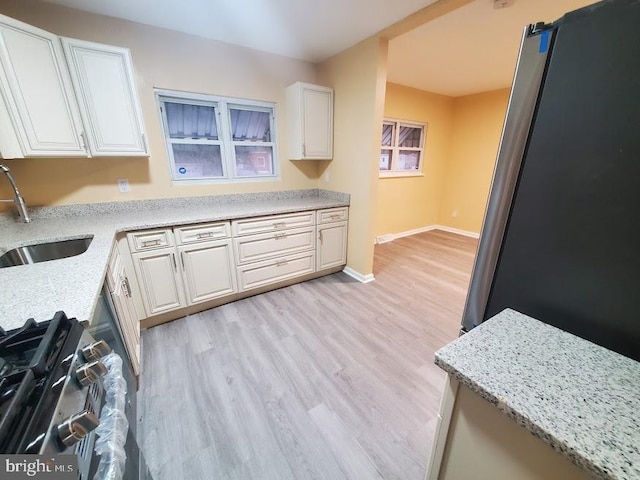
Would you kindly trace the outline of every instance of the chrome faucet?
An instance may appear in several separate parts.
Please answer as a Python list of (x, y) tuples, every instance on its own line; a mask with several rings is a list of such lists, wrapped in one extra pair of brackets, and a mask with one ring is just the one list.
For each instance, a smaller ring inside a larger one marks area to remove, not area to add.
[(10, 172), (9, 168), (4, 165), (0, 164), (0, 169), (7, 177), (10, 184), (14, 192), (14, 199), (0, 199), (0, 202), (14, 202), (18, 211), (21, 220), (26, 223), (30, 223), (30, 218), (28, 214), (27, 207), (23, 197), (20, 194), (16, 184)]

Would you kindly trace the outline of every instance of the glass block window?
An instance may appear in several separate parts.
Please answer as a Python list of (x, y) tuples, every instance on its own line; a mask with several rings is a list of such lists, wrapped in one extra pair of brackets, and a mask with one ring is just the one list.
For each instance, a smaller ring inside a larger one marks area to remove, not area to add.
[(424, 143), (426, 132), (426, 125), (413, 122), (399, 120), (385, 119), (383, 123), (381, 140), (380, 163), (379, 167), (380, 171), (380, 176), (398, 176), (416, 174), (422, 172), (422, 166)]
[(274, 137), (275, 105), (267, 103), (236, 99), (178, 92), (158, 91), (158, 102), (163, 125), (171, 173), (174, 181), (230, 181), (277, 176), (276, 142)]

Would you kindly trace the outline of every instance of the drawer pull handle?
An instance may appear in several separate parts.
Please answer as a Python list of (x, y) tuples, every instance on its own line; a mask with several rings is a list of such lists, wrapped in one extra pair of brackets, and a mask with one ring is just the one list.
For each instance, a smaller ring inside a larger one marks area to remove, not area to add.
[(143, 249), (144, 247), (157, 246), (161, 244), (161, 243), (159, 239), (154, 239), (156, 240), (144, 241), (143, 240), (142, 244)]
[(286, 227), (286, 222), (278, 222), (273, 224), (275, 229), (284, 228)]
[(122, 285), (125, 291), (124, 293), (126, 297), (131, 297), (131, 289), (128, 278), (125, 276), (122, 282)]
[(173, 262), (174, 265), (174, 269), (177, 273), (177, 263), (175, 258), (175, 254), (173, 253), (171, 253), (171, 255)]
[(277, 240), (283, 239), (287, 237), (287, 234), (283, 233), (278, 233), (280, 234), (275, 234), (274, 237)]
[(339, 214), (331, 214), (329, 219), (336, 220), (341, 218), (341, 215)]
[(197, 239), (201, 239), (213, 237), (214, 236), (214, 232), (210, 231), (208, 232), (202, 233), (198, 233), (197, 235)]
[(278, 261), (276, 264), (276, 266), (280, 267), (281, 266), (287, 265), (290, 262), (286, 261)]

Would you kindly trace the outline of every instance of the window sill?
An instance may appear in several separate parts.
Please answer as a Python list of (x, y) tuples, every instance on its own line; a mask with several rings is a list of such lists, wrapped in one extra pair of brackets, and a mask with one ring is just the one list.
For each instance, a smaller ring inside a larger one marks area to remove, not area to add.
[(251, 177), (228, 179), (230, 178), (214, 178), (192, 179), (181, 179), (183, 180), (172, 179), (172, 186), (202, 185), (205, 184), (239, 184), (246, 183), (269, 182), (276, 182), (280, 181), (280, 175), (277, 176)]
[(421, 172), (381, 172), (379, 173), (379, 177), (380, 179), (387, 178), (396, 178), (417, 177), (424, 177), (424, 174)]

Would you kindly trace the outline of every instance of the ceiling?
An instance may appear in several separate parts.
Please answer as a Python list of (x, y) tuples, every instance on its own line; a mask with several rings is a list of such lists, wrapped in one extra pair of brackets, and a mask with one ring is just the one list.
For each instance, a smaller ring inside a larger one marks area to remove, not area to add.
[[(184, 32), (233, 44), (314, 62), (319, 62), (351, 46), (436, 1), (434, 0), (125, 0), (43, 0), (77, 9)], [(477, 0), (389, 41), (388, 81), (450, 96), (458, 96), (509, 87), (512, 82), (523, 26), (540, 21), (551, 22), (567, 12), (596, 2), (593, 0), (512, 0), (512, 6), (494, 10), (493, 0)]]
[(493, 0), (477, 0), (471, 3), (392, 40), (389, 45), (388, 81), (450, 96), (458, 96), (509, 87), (512, 81), (524, 25), (539, 21), (552, 22), (567, 12), (596, 2), (593, 0), (515, 0), (512, 6), (501, 9), (493, 9)]
[(323, 60), (353, 45), (435, 1), (430, 0), (170, 0), (44, 0), (49, 2), (89, 12), (126, 19), (136, 22), (193, 34), (229, 43), (315, 62)]

